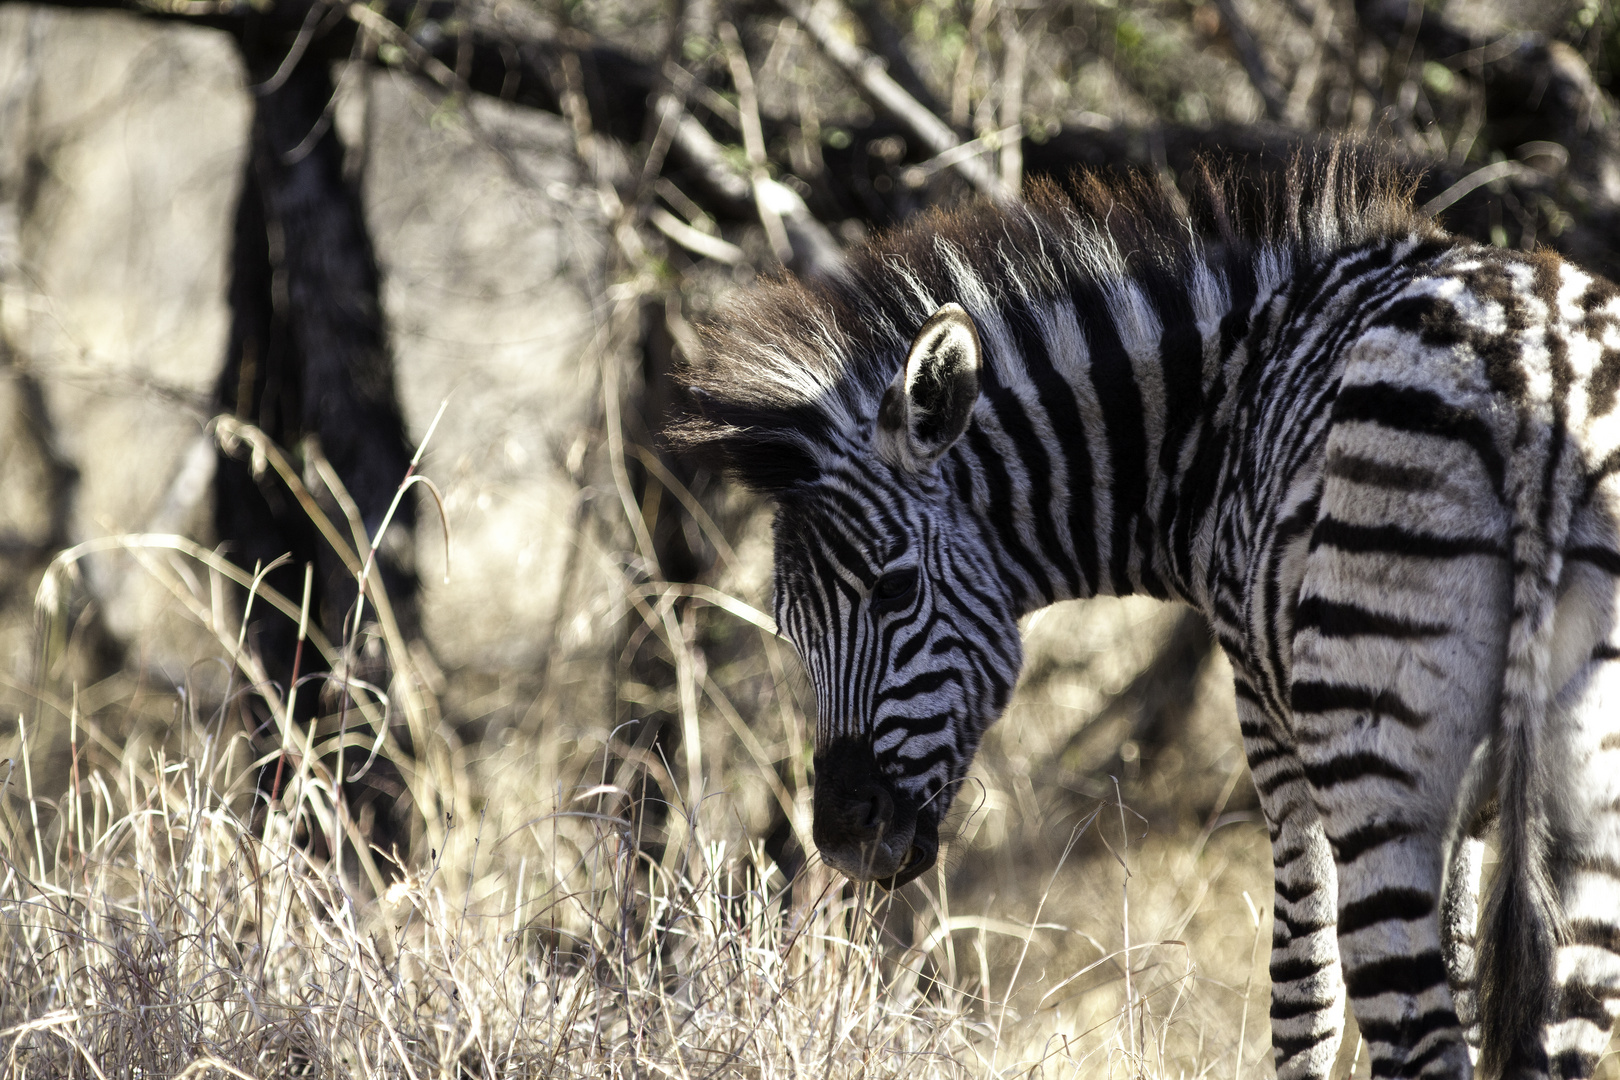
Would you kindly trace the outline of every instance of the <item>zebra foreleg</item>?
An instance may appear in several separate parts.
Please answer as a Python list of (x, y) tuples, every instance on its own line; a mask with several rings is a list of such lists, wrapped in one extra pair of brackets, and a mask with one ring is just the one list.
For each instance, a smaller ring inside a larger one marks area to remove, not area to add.
[(1335, 1061), (1343, 1033), (1345, 995), (1336, 937), (1336, 876), (1332, 853), (1298, 760), (1286, 746), (1269, 735), (1262, 714), (1240, 699), (1239, 706), (1247, 751), (1271, 835), (1275, 878), (1275, 903), (1270, 973), (1272, 981), (1271, 1027), (1278, 1080), (1327, 1080)]

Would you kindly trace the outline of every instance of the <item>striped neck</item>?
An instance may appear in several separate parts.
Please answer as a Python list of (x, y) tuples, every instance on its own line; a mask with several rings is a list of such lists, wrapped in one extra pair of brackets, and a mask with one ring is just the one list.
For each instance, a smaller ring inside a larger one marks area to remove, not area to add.
[(1268, 300), (1288, 282), (1297, 256), (1287, 247), (1270, 246), (1220, 257), (1202, 256), (1172, 270), (1105, 279), (1071, 281), (1043, 295), (1006, 283), (990, 284), (970, 307), (986, 345), (982, 389), (973, 424), (942, 464), (942, 477), (998, 554), (1013, 601), (1022, 613), (1068, 598), (1139, 594), (1187, 601), (1204, 609), (1221, 455), (1249, 350), (1245, 346)]

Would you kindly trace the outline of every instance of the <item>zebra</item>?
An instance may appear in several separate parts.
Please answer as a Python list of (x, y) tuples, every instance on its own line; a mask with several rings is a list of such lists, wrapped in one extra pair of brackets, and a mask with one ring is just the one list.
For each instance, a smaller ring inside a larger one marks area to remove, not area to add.
[[(1338, 1052), (1347, 997), (1379, 1077), (1589, 1077), (1620, 1011), (1620, 437), (1620, 290), (1546, 253), (1489, 248), (1448, 235), (1413, 206), (1411, 182), (1354, 146), (1300, 155), (1270, 188), (1241, 184), (1232, 168), (1206, 164), (1190, 197), (1163, 182), (1080, 175), (1063, 188), (1034, 184), (1021, 204), (936, 211), (857, 250), (831, 280), (770, 280), (731, 306), (683, 375), (692, 403), (670, 444), (774, 501), (774, 616), (806, 667), (817, 699), (813, 837), (823, 860), (852, 879), (897, 888), (934, 864), (943, 819), (988, 727), (1006, 707), (1021, 670), (1019, 617), (1065, 598), (1140, 593), (1195, 606), (1231, 661), (1243, 744), (1273, 844), (1275, 883), (1271, 1026), (1279, 1078), (1327, 1078)], [(1480, 906), (1483, 842), (1493, 828), (1502, 858)]]

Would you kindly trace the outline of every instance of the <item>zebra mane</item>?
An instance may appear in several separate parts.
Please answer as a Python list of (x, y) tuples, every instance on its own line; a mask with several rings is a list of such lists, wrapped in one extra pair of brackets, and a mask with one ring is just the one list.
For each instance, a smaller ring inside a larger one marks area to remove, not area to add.
[(1411, 201), (1416, 179), (1393, 168), (1365, 148), (1336, 142), (1323, 150), (1302, 152), (1285, 172), (1256, 180), (1233, 161), (1201, 161), (1186, 198), (1172, 184), (1140, 173), (1119, 179), (1085, 171), (1062, 186), (1036, 181), (1021, 204), (1007, 208), (979, 202), (948, 211), (934, 210), (849, 252), (842, 274), (810, 283), (784, 274), (745, 294), (702, 329), (707, 349), (681, 372), (693, 407), (667, 431), (673, 449), (764, 494), (777, 495), (817, 479), (823, 456), (869, 444), (880, 397), (903, 362), (914, 332), (941, 304), (956, 300), (972, 311), (1049, 301), (1083, 282), (1107, 285), (1129, 279), (1153, 302), (1205, 272), (1210, 260), (1248, 259), (1270, 264), (1270, 274), (1332, 250), (1386, 237), (1433, 234), (1439, 230)]

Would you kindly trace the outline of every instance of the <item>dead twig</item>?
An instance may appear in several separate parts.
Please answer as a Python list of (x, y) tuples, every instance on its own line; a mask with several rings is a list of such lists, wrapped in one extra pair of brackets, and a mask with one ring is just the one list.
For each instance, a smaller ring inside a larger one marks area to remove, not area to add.
[(1279, 123), (1285, 119), (1286, 107), (1280, 87), (1251, 32), (1237, 11), (1233, 0), (1214, 0), (1241, 64), (1254, 88), (1261, 98), (1268, 118)]
[[(887, 74), (883, 61), (840, 35), (824, 12), (829, 5), (825, 3), (814, 8), (804, 0), (776, 0), (779, 6), (799, 23), (826, 56), (850, 78), (866, 97), (901, 123), (931, 154), (942, 155), (958, 146), (960, 141), (948, 125), (925, 107)], [(980, 191), (995, 201), (1005, 203), (1015, 198), (987, 164), (976, 155), (953, 162), (953, 167)]]
[(776, 201), (767, 193), (763, 185), (769, 181), (765, 141), (759, 114), (756, 89), (749, 64), (736, 29), (730, 22), (722, 22), (719, 27), (719, 34), (738, 96), (739, 119), (746, 153), (749, 162), (754, 199), (760, 220), (775, 256), (784, 265), (791, 260), (793, 253)]

